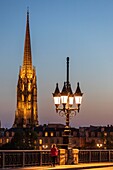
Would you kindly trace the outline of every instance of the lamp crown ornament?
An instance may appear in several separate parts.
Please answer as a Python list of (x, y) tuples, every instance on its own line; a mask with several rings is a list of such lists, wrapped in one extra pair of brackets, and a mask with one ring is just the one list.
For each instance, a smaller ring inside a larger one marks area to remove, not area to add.
[(64, 85), (61, 93), (62, 97), (64, 95), (68, 95), (68, 91), (66, 86), (66, 82), (64, 82)]
[(81, 90), (79, 86), (79, 81), (77, 84), (77, 88), (75, 94), (77, 95), (81, 95), (82, 97), (83, 93), (81, 93)]
[(53, 92), (53, 96), (55, 96), (60, 95), (59, 86), (58, 88), (58, 83), (56, 83), (56, 88), (54, 94)]

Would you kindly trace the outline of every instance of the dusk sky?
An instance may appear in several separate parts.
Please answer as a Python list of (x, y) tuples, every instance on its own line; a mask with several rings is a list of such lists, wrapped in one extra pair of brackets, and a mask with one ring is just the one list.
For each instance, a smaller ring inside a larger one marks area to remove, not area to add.
[(70, 57), (70, 82), (74, 93), (75, 91), (77, 83), (79, 81), (81, 89), (84, 94), (80, 112), (70, 120), (70, 125), (74, 127), (78, 127), (94, 125), (113, 125), (113, 0), (0, 0), (0, 119), (3, 127), (7, 127), (8, 128), (12, 126), (14, 122), (17, 98), (16, 90), (19, 72), (19, 68), (22, 64), (23, 60), (24, 45), (26, 24), (27, 7), (29, 7), (30, 27), (32, 58), (33, 64), (36, 68), (37, 74), (38, 104), (39, 124), (58, 123), (65, 124), (65, 117), (60, 117), (58, 113), (56, 113), (52, 94), (55, 90), (56, 84), (58, 81), (60, 90), (62, 90), (63, 85), (66, 80), (66, 57)]

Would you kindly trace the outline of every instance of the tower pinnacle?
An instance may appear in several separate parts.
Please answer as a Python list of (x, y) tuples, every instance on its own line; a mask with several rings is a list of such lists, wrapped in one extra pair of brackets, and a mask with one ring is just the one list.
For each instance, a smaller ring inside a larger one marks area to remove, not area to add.
[(29, 11), (27, 8), (27, 14), (26, 29), (25, 39), (24, 50), (24, 54), (23, 63), (23, 67), (25, 67), (25, 69), (33, 68), (32, 67), (32, 57), (31, 50), (30, 35), (29, 20)]

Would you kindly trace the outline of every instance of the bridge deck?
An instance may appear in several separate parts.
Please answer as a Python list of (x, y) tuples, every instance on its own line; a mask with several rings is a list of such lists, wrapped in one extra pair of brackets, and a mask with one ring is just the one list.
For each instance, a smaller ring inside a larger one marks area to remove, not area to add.
[[(31, 167), (17, 168), (10, 168), (12, 169), (8, 168), (8, 170), (44, 170), (55, 169), (53, 170), (57, 169), (56, 170), (62, 169), (60, 170), (64, 170), (68, 169), (66, 170), (79, 169), (84, 169), (89, 168), (87, 169), (102, 167), (108, 167), (112, 166), (113, 168), (113, 162), (108, 162), (110, 163), (107, 162), (105, 163), (86, 163), (88, 164), (84, 163), (79, 164), (75, 165), (56, 165), (55, 167), (47, 166), (35, 167)], [(2, 168), (1, 170), (3, 170)], [(5, 168), (4, 170), (6, 170)]]

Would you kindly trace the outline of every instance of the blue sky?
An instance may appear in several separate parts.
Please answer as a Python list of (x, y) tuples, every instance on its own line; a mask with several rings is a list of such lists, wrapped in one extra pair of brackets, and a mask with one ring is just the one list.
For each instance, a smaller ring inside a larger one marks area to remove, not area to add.
[(31, 43), (33, 64), (36, 68), (37, 72), (38, 100), (39, 124), (57, 123), (61, 123), (65, 124), (65, 118), (61, 118), (55, 111), (52, 94), (58, 81), (60, 90), (62, 89), (63, 84), (66, 79), (66, 56), (70, 57), (70, 80), (73, 91), (75, 91), (77, 82), (79, 81), (81, 89), (84, 94), (80, 112), (72, 119), (70, 125), (76, 127), (80, 126), (99, 125), (105, 125), (112, 124), (113, 120), (113, 0), (31, 0), (0, 0), (0, 119), (2, 123), (2, 127), (11, 127), (14, 121), (16, 106), (16, 89), (18, 78), (19, 68), (23, 61), (23, 57), (25, 33), (26, 19), (27, 7), (29, 7), (30, 17), (30, 25)]

